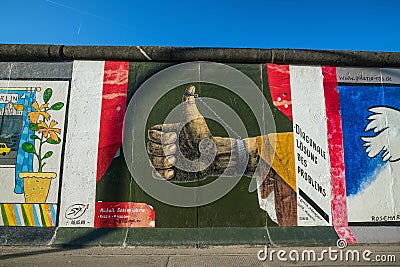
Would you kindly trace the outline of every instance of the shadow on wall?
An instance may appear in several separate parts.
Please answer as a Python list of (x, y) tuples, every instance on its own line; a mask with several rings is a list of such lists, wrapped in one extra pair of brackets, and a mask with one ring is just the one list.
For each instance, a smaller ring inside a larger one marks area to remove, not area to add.
[[(7, 245), (11, 244), (17, 246), (19, 245), (24, 246), (53, 246), (53, 248), (45, 247), (42, 249), (35, 251), (21, 252), (10, 254), (0, 255), (0, 261), (2, 260), (32, 256), (46, 254), (55, 253), (63, 251), (69, 251), (89, 246), (94, 244), (97, 245), (101, 244), (107, 246), (122, 246), (124, 243), (124, 238), (127, 234), (128, 228), (122, 229), (99, 229), (87, 228), (63, 229), (30, 227), (8, 227), (4, 228), (0, 228), (0, 233), (1, 239), (0, 245)], [(116, 241), (113, 243), (101, 242), (106, 236), (107, 240)], [(62, 238), (57, 238), (59, 234)], [(30, 244), (26, 244), (28, 240)], [(52, 242), (57, 239), (58, 241)]]

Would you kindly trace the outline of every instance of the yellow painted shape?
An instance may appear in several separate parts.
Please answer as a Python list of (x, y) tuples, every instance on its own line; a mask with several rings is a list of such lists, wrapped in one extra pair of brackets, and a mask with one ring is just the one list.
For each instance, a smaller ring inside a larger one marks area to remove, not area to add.
[(291, 188), (296, 191), (295, 159), (294, 152), (294, 136), (293, 132), (287, 132), (283, 133), (275, 133), (269, 134), (265, 136), (261, 136), (257, 137), (259, 155), (277, 172), (282, 179), (286, 181)]
[(37, 174), (37, 178), (34, 173), (32, 173), (32, 177), (28, 177), (24, 178), (24, 192), (25, 202), (28, 203), (45, 203), (46, 201), (52, 179), (50, 178), (44, 178), (40, 177), (40, 173)]
[(2, 143), (1, 141), (0, 146), (0, 154), (2, 154), (6, 155), (10, 153), (11, 149), (11, 148), (8, 147), (6, 143)]
[(27, 217), (29, 221), (27, 225), (26, 221), (25, 224), (27, 226), (35, 226), (34, 216), (33, 209), (33, 205), (31, 204), (22, 204), (26, 214), (26, 218)]
[(42, 206), (43, 216), (47, 227), (48, 226), (53, 226), (53, 222), (50, 220), (51, 216), (51, 212), (49, 204), (39, 204)]
[(18, 111), (23, 111), (24, 109), (24, 105), (22, 104), (13, 104), (14, 108)]
[(14, 212), (14, 208), (13, 204), (4, 204), (4, 206), (7, 217), (9, 224), (9, 226), (18, 226), (16, 219), (15, 213)]

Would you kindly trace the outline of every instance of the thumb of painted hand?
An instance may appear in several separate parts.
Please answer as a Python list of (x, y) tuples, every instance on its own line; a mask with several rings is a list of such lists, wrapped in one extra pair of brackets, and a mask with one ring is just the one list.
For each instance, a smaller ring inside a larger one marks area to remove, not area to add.
[(202, 117), (200, 113), (197, 108), (196, 103), (195, 97), (198, 97), (195, 93), (195, 85), (191, 85), (186, 88), (182, 98), (182, 102), (184, 103), (183, 107), (183, 111), (184, 121), (188, 122), (194, 119)]
[(183, 129), (183, 134), (185, 138), (189, 138), (192, 142), (199, 143), (202, 139), (211, 137), (211, 134), (204, 118), (199, 111), (196, 105), (196, 100), (194, 99), (198, 96), (195, 93), (195, 85), (191, 85), (186, 88), (182, 98), (183, 106), (183, 121), (184, 125), (182, 131)]
[(197, 96), (195, 93), (195, 85), (190, 85), (186, 88), (182, 98), (182, 104), (183, 120), (181, 123), (181, 129), (179, 135), (179, 149), (180, 153), (177, 154), (177, 162), (176, 177), (179, 177), (183, 180), (197, 179), (198, 178), (205, 175), (206, 171), (205, 169), (213, 162), (216, 152), (216, 147), (214, 143), (212, 135), (204, 118), (199, 111), (196, 105), (196, 100)]

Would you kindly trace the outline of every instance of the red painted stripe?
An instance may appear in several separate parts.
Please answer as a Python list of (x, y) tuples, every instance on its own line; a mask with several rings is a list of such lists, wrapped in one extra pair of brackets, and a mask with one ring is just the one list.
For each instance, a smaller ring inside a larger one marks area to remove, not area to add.
[(266, 64), (267, 71), (268, 77), (268, 82), (270, 90), (271, 97), (274, 105), (282, 112), (293, 122), (292, 109), (291, 91), (290, 82), (290, 74), (289, 65)]
[(331, 175), (332, 197), (331, 205), (332, 209), (332, 219), (333, 225), (340, 239), (344, 239), (349, 243), (356, 243), (357, 241), (348, 226), (348, 220), (346, 202), (345, 170), (344, 161), (344, 154), (342, 128), (340, 110), (340, 101), (337, 82), (336, 67), (330, 67), (322, 66), (324, 90), (326, 111), (328, 132), (328, 145), (331, 167)]
[(126, 108), (126, 103), (128, 82), (129, 62), (105, 61), (103, 85), (102, 101), (98, 150), (98, 157), (96, 181), (99, 181), (110, 165), (116, 153), (122, 144), (123, 129), (123, 125)]

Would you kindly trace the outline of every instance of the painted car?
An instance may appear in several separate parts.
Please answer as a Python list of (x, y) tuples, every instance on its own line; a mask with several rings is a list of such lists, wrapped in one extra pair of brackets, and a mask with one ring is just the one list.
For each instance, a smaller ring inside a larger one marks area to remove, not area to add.
[(5, 155), (9, 154), (11, 150), (11, 148), (8, 148), (6, 144), (7, 143), (0, 143), (0, 154)]

